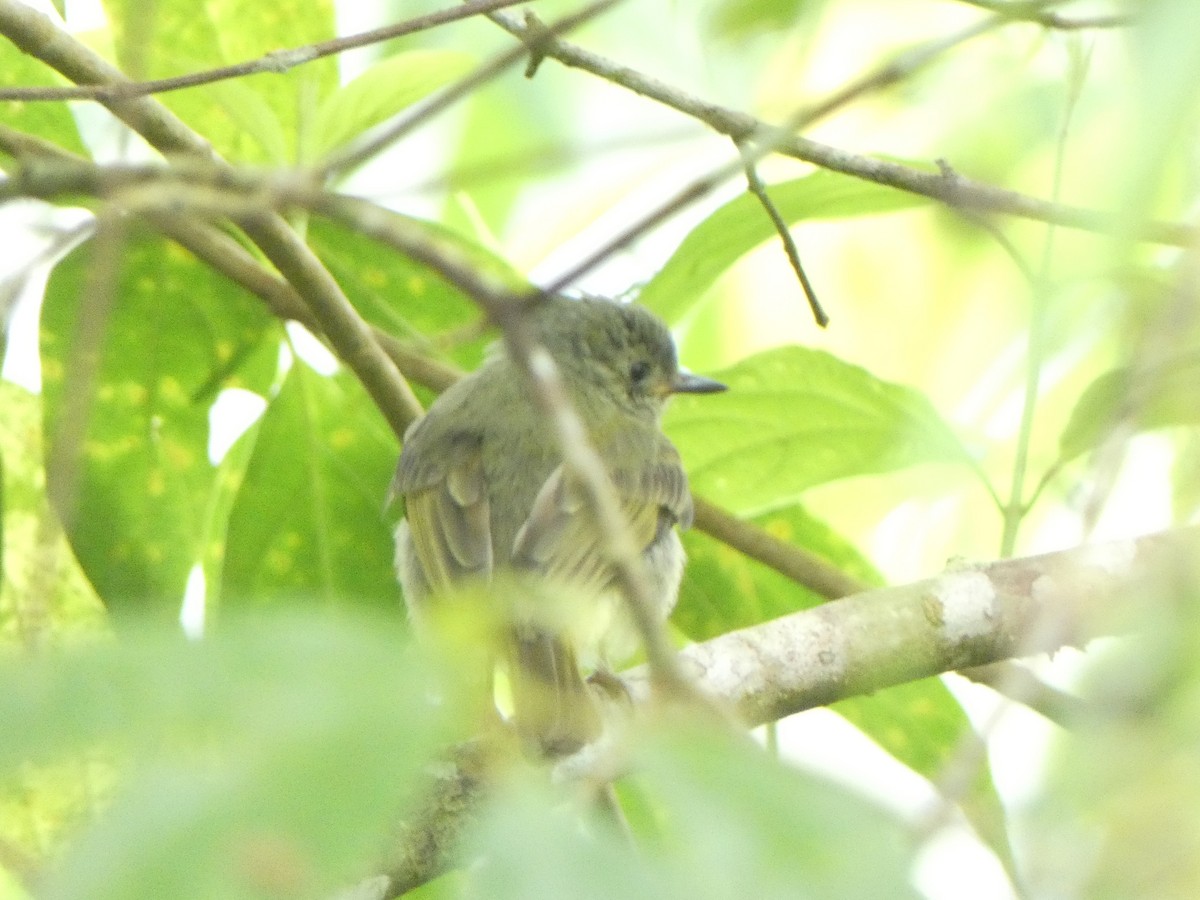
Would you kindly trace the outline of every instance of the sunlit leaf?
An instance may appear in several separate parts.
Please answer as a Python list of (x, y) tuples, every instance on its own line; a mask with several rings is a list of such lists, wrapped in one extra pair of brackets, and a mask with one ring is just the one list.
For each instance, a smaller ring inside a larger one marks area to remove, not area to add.
[[(641, 290), (637, 299), (673, 325), (679, 322), (722, 273), (742, 256), (777, 233), (756, 196), (746, 193), (724, 205), (691, 231), (663, 267)], [(768, 193), (784, 220), (791, 223), (806, 219), (829, 219), (869, 215), (913, 208), (929, 203), (925, 198), (826, 170), (820, 170), (808, 176), (768, 186)]]
[(246, 474), (231, 514), (221, 591), (225, 606), (288, 601), (331, 603), (399, 609), (399, 592), (392, 566), (392, 537), (382, 508), (398, 450), (387, 426), (359, 383), (345, 372), (324, 377), (297, 360), (261, 420)]
[[(834, 703), (831, 708), (865, 733), (899, 761), (935, 783), (942, 779), (965, 743), (976, 739), (974, 728), (958, 701), (939, 678), (927, 678)], [(977, 767), (972, 781), (959, 800), (962, 809), (980, 836), (1003, 861), (1011, 859), (1005, 811), (991, 776), (990, 767), (985, 763)]]
[[(279, 0), (267, 4), (251, 0), (226, 0), (147, 4), (141, 0), (110, 0), (105, 4), (116, 37), (117, 55), (123, 66), (136, 77), (170, 77), (256, 59), (270, 52), (303, 46), (335, 36), (332, 0)], [(228, 158), (255, 163), (295, 164), (303, 129), (309, 126), (320, 99), (337, 88), (336, 60), (329, 57), (309, 61), (283, 72), (268, 72), (162, 94), (157, 98)]]
[[(85, 152), (79, 134), (69, 108), (64, 103), (0, 101), (0, 122), (9, 127), (53, 143), (63, 149), (78, 153)], [(42, 62), (20, 51), (5, 39), (0, 45), (0, 87), (21, 87), (60, 86), (66, 83), (64, 79)], [(0, 150), (0, 159), (5, 157)]]
[(218, 476), (208, 457), (208, 408), (220, 388), (237, 386), (264, 392), (274, 374), (277, 333), (261, 304), (177, 246), (155, 237), (134, 236), (122, 246), (118, 259), (95, 259), (89, 244), (76, 251), (54, 270), (42, 312), (41, 345), (48, 454), (61, 433), (70, 437), (78, 423), (64, 423), (66, 375), (90, 364), (77, 350), (76, 335), (85, 305), (96, 301), (88, 292), (90, 266), (119, 265), (113, 308), (102, 327), (103, 340), (81, 443), (61, 455), (69, 461), (78, 449), (78, 465), (49, 472), (49, 488), (80, 564), (111, 612), (120, 615), (137, 612), (174, 619), (190, 567), (206, 552), (205, 542), (223, 537), (205, 527), (205, 511)]
[(729, 392), (710, 396), (677, 398), (668, 412), (665, 429), (680, 449), (696, 492), (737, 513), (750, 514), (795, 502), (806, 488), (840, 478), (879, 473), (927, 462), (967, 462), (968, 456), (953, 433), (922, 394), (910, 388), (877, 379), (863, 369), (843, 362), (827, 353), (799, 347), (785, 347), (758, 354), (715, 376), (729, 386)]
[(806, 21), (811, 22), (814, 16), (825, 4), (825, 0), (722, 0), (714, 9), (710, 17), (709, 30), (714, 38), (722, 40), (736, 40), (760, 33), (788, 29)]
[[(309, 242), (339, 281), (363, 318), (387, 332), (423, 346), (434, 355), (446, 351), (458, 365), (473, 369), (481, 359), (482, 341), (470, 331), (483, 320), (477, 304), (428, 266), (374, 240), (358, 235), (338, 224), (316, 219), (309, 227)], [(428, 240), (444, 246), (484, 276), (518, 291), (529, 286), (506, 261), (435, 223), (406, 218), (408, 225), (428, 235)]]

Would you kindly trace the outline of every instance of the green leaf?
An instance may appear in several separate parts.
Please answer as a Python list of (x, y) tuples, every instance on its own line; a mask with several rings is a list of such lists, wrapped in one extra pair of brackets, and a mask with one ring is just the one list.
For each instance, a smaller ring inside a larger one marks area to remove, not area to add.
[[(683, 535), (688, 560), (678, 602), (671, 621), (692, 641), (703, 641), (724, 633), (753, 625), (823, 603), (824, 599), (762, 563), (749, 558), (712, 537), (693, 529)], [(772, 511), (749, 520), (779, 539), (822, 557), (833, 565), (871, 585), (881, 585), (882, 578), (854, 546), (797, 504)]]
[(480, 863), (473, 869), (470, 896), (528, 900), (567, 896), (584, 899), (654, 897), (666, 900), (725, 900), (730, 897), (791, 898), (917, 897), (909, 882), (910, 850), (904, 827), (886, 812), (847, 790), (782, 766), (745, 739), (711, 733), (676, 720), (641, 748), (635, 781), (658, 808), (663, 837), (634, 844), (600, 822), (592, 829), (579, 828), (569, 807), (527, 781), (509, 786), (496, 800), (470, 842)]
[(1124, 425), (1138, 431), (1174, 426), (1200, 426), (1200, 353), (1182, 355), (1162, 363), (1139, 368), (1123, 367), (1102, 374), (1087, 387), (1078, 400), (1060, 439), (1060, 459), (1064, 462), (1097, 447), (1119, 426)]
[[(178, 247), (154, 236), (132, 235), (114, 259), (94, 260), (87, 244), (54, 269), (44, 303), (40, 332), (48, 458), (78, 456), (78, 472), (69, 468), (48, 472), (50, 492), (80, 564), (111, 612), (118, 616), (136, 613), (174, 620), (191, 566), (205, 554), (207, 542), (223, 536), (204, 527), (204, 510), (217, 486), (217, 473), (208, 458), (208, 410), (221, 387), (241, 387), (264, 393), (275, 373), (278, 332), (259, 302)], [(72, 438), (78, 423), (65, 423), (67, 373), (85, 374), (88, 361), (77, 352), (77, 331), (90, 301), (91, 266), (118, 264), (113, 307), (102, 327), (103, 337), (86, 415), (86, 432), (66, 452), (53, 446), (60, 432)]]
[[(777, 233), (756, 196), (746, 193), (722, 206), (690, 232), (664, 266), (642, 289), (637, 300), (657, 313), (672, 325), (678, 324), (721, 274), (742, 256)], [(808, 176), (768, 186), (768, 193), (785, 221), (792, 223), (805, 219), (828, 219), (861, 216), (914, 208), (930, 202), (924, 198), (826, 170), (820, 170)]]
[(384, 499), (398, 453), (393, 437), (360, 384), (346, 371), (325, 378), (297, 360), (262, 417), (246, 474), (230, 517), (221, 590), (224, 605), (242, 605), (297, 600), (399, 609), (400, 597), (392, 565), (392, 537), (383, 513)]
[(319, 159), (468, 72), (477, 62), (472, 55), (464, 52), (444, 50), (411, 50), (377, 62), (351, 82), (330, 94), (321, 103), (315, 119), (312, 158)]
[(726, 41), (739, 41), (762, 32), (780, 31), (796, 27), (803, 23), (811, 23), (825, 6), (824, 0), (722, 0), (712, 11), (707, 29), (714, 39)]
[(845, 477), (886, 472), (926, 462), (969, 462), (969, 458), (949, 426), (943, 422), (924, 395), (908, 387), (883, 381), (824, 352), (798, 347), (784, 347), (758, 354), (715, 376), (729, 386), (729, 391), (718, 395), (676, 398), (666, 416), (666, 430), (681, 451), (694, 491), (739, 514), (751, 514), (793, 503), (810, 487)]
[[(364, 319), (389, 333), (415, 342), (433, 356), (446, 353), (457, 366), (473, 370), (481, 361), (487, 340), (479, 331), (483, 316), (474, 302), (430, 267), (378, 242), (324, 219), (311, 221), (308, 234), (309, 243), (341, 285)], [(480, 276), (518, 292), (530, 286), (504, 259), (436, 224), (405, 217), (407, 226), (420, 232), (445, 253), (473, 269)]]
[(14, 644), (56, 639), (95, 631), (103, 625), (103, 609), (73, 560), (65, 539), (55, 526), (46, 493), (42, 446), (42, 398), (11, 382), (0, 380), (0, 463), (0, 554), (0, 638), (11, 640)]
[[(137, 77), (169, 77), (255, 59), (269, 52), (303, 46), (334, 37), (334, 18), (331, 0), (274, 0), (270, 4), (251, 0), (196, 0), (148, 5), (140, 0), (108, 0), (106, 5), (116, 40), (117, 56), (125, 70)], [(309, 127), (320, 99), (337, 89), (336, 60), (328, 57), (300, 64), (283, 73), (269, 72), (161, 94), (159, 99), (224, 155), (233, 160), (277, 165), (297, 162), (302, 130)]]
[(119, 640), (36, 656), (0, 655), (0, 721), (0, 778), (6, 782), (32, 764), (86, 756), (109, 761), (116, 784), (106, 808), (79, 829), (39, 883), (39, 897), (105, 900), (138, 897), (204, 898), (321, 897), (358, 876), (379, 852), (379, 842), (418, 795), (415, 787), (439, 747), (463, 734), (454, 711), (460, 708), (444, 664), (403, 645), (398, 614), (386, 618), (294, 614), (232, 621), (200, 642), (186, 642), (176, 628), (132, 629)]
[[(0, 105), (0, 122), (9, 127), (49, 141), (64, 149), (77, 153), (86, 153), (69, 106), (63, 102), (37, 102), (3, 101)], [(62, 86), (68, 82), (48, 66), (31, 56), (24, 54), (5, 39), (0, 45), (0, 87), (27, 87)]]

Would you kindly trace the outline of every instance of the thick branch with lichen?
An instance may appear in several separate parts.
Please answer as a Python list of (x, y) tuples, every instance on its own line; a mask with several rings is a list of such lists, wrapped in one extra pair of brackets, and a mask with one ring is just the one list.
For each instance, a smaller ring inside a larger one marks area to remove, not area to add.
[[(1004, 560), (901, 586), (870, 591), (689, 646), (681, 652), (682, 664), (701, 690), (736, 713), (748, 725), (764, 724), (794, 713), (919, 678), (1083, 644), (1097, 636), (1118, 633), (1140, 617), (1127, 614), (1153, 597), (1194, 588), (1194, 560), (1200, 552), (1200, 526), (1127, 541), (1093, 545), (1029, 558)], [(404, 831), (405, 846), (388, 876), (363, 887), (386, 897), (421, 884), (454, 864), (452, 830), (463, 827), (482, 791), (476, 768), (458, 777), (442, 775), (447, 801), (443, 809), (437, 791), (422, 820)], [(651, 702), (647, 671), (638, 668), (621, 675), (639, 708)], [(1063, 698), (1076, 718), (1083, 709), (1073, 698)], [(422, 831), (436, 823), (436, 840)]]

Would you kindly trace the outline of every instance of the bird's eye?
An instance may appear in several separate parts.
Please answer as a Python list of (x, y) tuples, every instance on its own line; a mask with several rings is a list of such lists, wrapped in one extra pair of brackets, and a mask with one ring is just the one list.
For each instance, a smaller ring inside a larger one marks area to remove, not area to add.
[(651, 367), (649, 363), (644, 360), (637, 360), (631, 364), (629, 372), (631, 380), (636, 383), (642, 381), (649, 375)]

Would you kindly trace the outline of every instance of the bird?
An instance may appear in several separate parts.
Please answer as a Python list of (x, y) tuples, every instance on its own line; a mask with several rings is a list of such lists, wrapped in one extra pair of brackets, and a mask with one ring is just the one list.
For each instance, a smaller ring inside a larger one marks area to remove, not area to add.
[[(389, 494), (403, 501), (404, 515), (395, 530), (397, 572), (411, 621), (420, 630), (442, 596), (468, 585), (511, 585), (507, 592), (521, 599), (509, 604), (498, 656), (507, 663), (516, 731), (542, 756), (567, 756), (596, 739), (603, 725), (581, 670), (581, 662), (603, 674), (636, 650), (637, 637), (616, 584), (616, 571), (572, 472), (564, 465), (559, 442), (516, 364), (501, 345), (489, 351), (479, 369), (449, 387), (407, 431)], [(596, 297), (550, 296), (527, 312), (533, 336), (555, 362), (568, 398), (607, 470), (643, 563), (656, 616), (664, 622), (676, 602), (686, 556), (676, 529), (691, 526), (694, 505), (679, 454), (660, 426), (670, 396), (725, 391), (721, 382), (680, 370), (670, 330), (644, 307)]]

